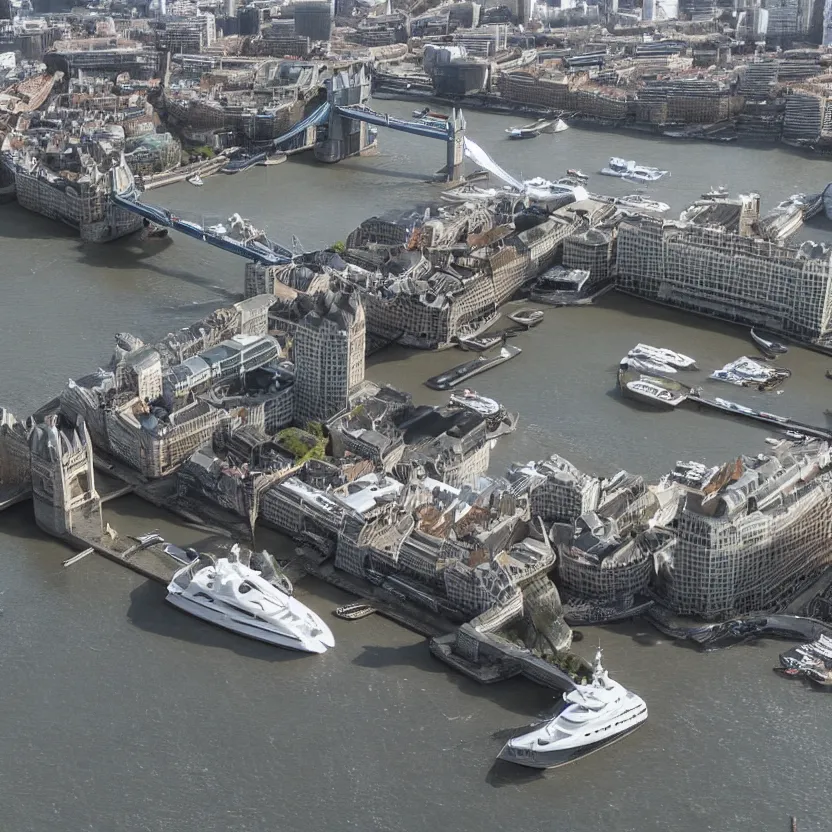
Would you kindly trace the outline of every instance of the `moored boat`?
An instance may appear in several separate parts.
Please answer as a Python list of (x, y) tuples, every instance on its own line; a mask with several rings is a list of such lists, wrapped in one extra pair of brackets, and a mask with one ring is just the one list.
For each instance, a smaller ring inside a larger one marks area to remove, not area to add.
[(781, 343), (775, 340), (767, 333), (751, 328), (750, 333), (751, 337), (766, 357), (774, 357), (788, 353), (788, 348)]
[(650, 378), (645, 376), (625, 381), (622, 386), (622, 392), (632, 398), (654, 406), (675, 408), (685, 400), (686, 396), (681, 390), (674, 391), (659, 383), (659, 379)]
[(578, 169), (567, 169), (566, 173), (569, 176), (580, 181), (586, 182), (590, 177)]
[(652, 182), (657, 181), (670, 172), (639, 164), (632, 160), (625, 160), (619, 157), (611, 157), (607, 166), (601, 169), (600, 173), (604, 175), (610, 176), (642, 182)]
[(499, 333), (497, 334), (485, 334), (478, 336), (457, 336), (457, 342), (461, 349), (469, 351), (483, 352), (496, 346), (505, 341), (505, 333)]
[(471, 361), (463, 363), (427, 380), (425, 384), (433, 389), (440, 390), (449, 390), (470, 378), (514, 358), (521, 353), (521, 349), (514, 346), (503, 345), (498, 354), (490, 357), (482, 355)]
[(822, 634), (814, 641), (798, 646), (779, 655), (780, 667), (774, 669), (786, 676), (805, 678), (814, 683), (824, 686), (832, 686), (832, 637)]
[(544, 315), (543, 311), (539, 310), (534, 310), (524, 309), (507, 315), (508, 319), (518, 324), (527, 328), (531, 328), (538, 325), (543, 321)]
[(487, 417), (492, 417), (498, 415), (504, 408), (494, 399), (480, 395), (472, 390), (466, 389), (460, 393), (452, 394), (449, 400), (449, 406), (467, 409)]
[(640, 358), (630, 356), (626, 356), (620, 361), (620, 366), (627, 369), (639, 372), (666, 374), (677, 374), (677, 368), (656, 359)]
[(358, 620), (369, 616), (378, 612), (375, 608), (368, 604), (363, 602), (355, 602), (338, 607), (334, 611), (334, 615), (345, 620)]
[(637, 695), (611, 679), (601, 663), (602, 658), (600, 649), (595, 658), (590, 684), (578, 684), (563, 695), (563, 708), (556, 716), (527, 733), (509, 740), (499, 754), (499, 759), (525, 766), (539, 769), (554, 768), (577, 760), (625, 737), (644, 723), (648, 715), (646, 703)]
[(334, 646), (334, 639), (330, 630), (317, 615), (296, 599), (263, 578), (261, 573), (238, 561), (223, 557), (215, 559), (207, 554), (201, 556), (175, 573), (168, 587), (167, 601), (185, 612), (233, 632), (275, 645), (306, 652), (321, 653)]
[(505, 130), (511, 140), (531, 139), (540, 135), (540, 131), (534, 129), (522, 128), (510, 128)]
[(628, 195), (615, 199), (615, 203), (621, 207), (645, 210), (657, 213), (664, 213), (670, 210), (670, 206), (666, 203), (650, 199), (638, 194)]
[(771, 390), (791, 376), (791, 370), (784, 368), (777, 368), (766, 365), (746, 356), (744, 356), (727, 364), (722, 368), (714, 371), (708, 378), (733, 384), (739, 386), (755, 386), (762, 390)]
[(641, 343), (639, 343), (627, 353), (629, 357), (638, 358), (643, 360), (656, 361), (669, 365), (678, 369), (696, 369), (696, 364), (695, 359), (680, 353), (664, 348), (658, 348)]

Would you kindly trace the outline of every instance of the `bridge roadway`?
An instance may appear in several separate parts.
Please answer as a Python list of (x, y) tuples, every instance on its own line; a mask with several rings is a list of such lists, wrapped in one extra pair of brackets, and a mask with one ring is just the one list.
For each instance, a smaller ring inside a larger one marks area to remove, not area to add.
[[(280, 244), (264, 238), (265, 242), (238, 240), (227, 235), (211, 231), (196, 223), (179, 218), (169, 210), (140, 201), (140, 191), (134, 186), (120, 192), (113, 177), (110, 198), (114, 204), (159, 226), (181, 232), (191, 237), (245, 258), (266, 265), (280, 265), (292, 262), (293, 252)], [(360, 105), (333, 108), (329, 101), (324, 103), (272, 143), (273, 150), (312, 126), (320, 125), (328, 121), (333, 112), (340, 116), (428, 138), (449, 141), (453, 135), (450, 130), (430, 125), (395, 118)], [(271, 150), (243, 160), (235, 170), (243, 170), (266, 158)], [(233, 162), (222, 170), (235, 173)]]
[(355, 105), (351, 106), (335, 106), (335, 112), (341, 116), (379, 126), (428, 138), (448, 141), (453, 137), (449, 130), (427, 124), (395, 118), (387, 114), (376, 112), (365, 106)]
[(191, 237), (263, 265), (281, 265), (291, 262), (293, 255), (291, 250), (275, 242), (266, 239), (265, 243), (254, 240), (242, 241), (229, 236), (211, 231), (196, 223), (180, 219), (169, 210), (139, 201), (140, 192), (135, 187), (119, 193), (114, 186), (111, 191), (110, 198), (115, 205), (138, 215), (159, 226), (176, 230)]

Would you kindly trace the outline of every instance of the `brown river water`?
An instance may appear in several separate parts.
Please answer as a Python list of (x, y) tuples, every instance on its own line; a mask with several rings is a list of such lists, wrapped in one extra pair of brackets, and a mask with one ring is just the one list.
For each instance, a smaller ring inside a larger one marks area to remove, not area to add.
[[(649, 722), (625, 741), (566, 768), (543, 775), (492, 763), (506, 735), (553, 709), (554, 695), (522, 680), (479, 687), (432, 659), (422, 638), (376, 616), (352, 623), (331, 619), (337, 647), (321, 657), (294, 655), (214, 629), (165, 605), (163, 588), (95, 555), (63, 570), (71, 550), (39, 533), (27, 504), (0, 517), (0, 828), (16, 832), (195, 832), (500, 831), (625, 832), (780, 832), (796, 814), (801, 832), (828, 831), (831, 731), (825, 695), (771, 673), (783, 642), (766, 641), (706, 655), (670, 641), (642, 622), (586, 630), (580, 649), (590, 656), (600, 640), (611, 675), (646, 698)], [(641, 340), (695, 355), (703, 369), (717, 367), (751, 350), (746, 331), (609, 294), (596, 308), (548, 310), (543, 325), (516, 340), (524, 354), (478, 379), (475, 387), (521, 413), (520, 429), (495, 449), (494, 469), (556, 451), (602, 475), (624, 468), (656, 477), (681, 458), (714, 461), (763, 450), (764, 428), (692, 411), (652, 412), (623, 403), (614, 393), (614, 369), (627, 348)], [(22, 417), (57, 393), (67, 381), (108, 361), (115, 332), (130, 331), (149, 341), (241, 296), (244, 262), (182, 236), (162, 243), (129, 239), (98, 247), (82, 245), (69, 229), (10, 205), (1, 207), (0, 401)], [(236, 210), (287, 244), (294, 233), (309, 250), (343, 238), (364, 218), (432, 200), (438, 191), (425, 181), (443, 162), (443, 149), (424, 139), (380, 131), (381, 155), (322, 167), (306, 157), (231, 177), (211, 177), (200, 190), (184, 184), (150, 192), (147, 200), (182, 214), (225, 218)], [(712, 185), (762, 193), (765, 207), (799, 191), (818, 192), (832, 177), (830, 163), (781, 149), (675, 142), (577, 129), (527, 142), (507, 142), (504, 129), (523, 120), (470, 112), (468, 133), (515, 175), (556, 177), (572, 166), (592, 174), (613, 154), (673, 171), (649, 192), (678, 211)], [(757, 400), (773, 411), (823, 425), (832, 385), (822, 374), (832, 359), (794, 348), (785, 362), (795, 371), (781, 395), (748, 393), (724, 385), (714, 394), (740, 401)], [(439, 404), (445, 397), (421, 386), (426, 378), (465, 359), (460, 352), (414, 353), (395, 348), (371, 358), (368, 375), (414, 392), (421, 401)], [(158, 529), (185, 544), (195, 534), (132, 497), (108, 506), (106, 519), (124, 535)], [(299, 588), (302, 599), (326, 618), (347, 596), (310, 581)], [(634, 188), (616, 180), (593, 176), (589, 188), (620, 195)], [(802, 236), (828, 241), (832, 224), (818, 217)], [(384, 101), (376, 108), (404, 116), (417, 106)], [(289, 543), (272, 537), (259, 543), (279, 549)]]

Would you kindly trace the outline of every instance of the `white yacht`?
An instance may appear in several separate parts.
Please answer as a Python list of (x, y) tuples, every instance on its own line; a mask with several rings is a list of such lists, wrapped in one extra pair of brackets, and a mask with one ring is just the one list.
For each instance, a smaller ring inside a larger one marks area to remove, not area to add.
[(675, 374), (678, 370), (669, 364), (657, 360), (646, 358), (639, 358), (627, 356), (620, 361), (620, 366), (626, 369), (639, 372), (657, 374)]
[(650, 199), (642, 195), (636, 194), (620, 197), (615, 199), (615, 203), (620, 206), (627, 208), (639, 209), (659, 213), (664, 213), (670, 210), (670, 206), (666, 203)]
[(669, 365), (678, 369), (696, 369), (696, 364), (695, 359), (685, 355), (668, 349), (655, 347), (640, 343), (628, 352), (628, 357), (649, 361), (654, 363), (656, 362)]
[(616, 177), (633, 181), (646, 182), (653, 182), (658, 180), (669, 173), (668, 171), (650, 167), (639, 164), (632, 160), (627, 160), (617, 157), (611, 157), (607, 166), (601, 169), (600, 173), (604, 175)]
[(572, 196), (575, 202), (579, 202), (589, 198), (589, 192), (581, 185), (573, 185), (563, 182), (553, 182), (539, 177), (522, 181), (523, 193), (534, 202), (543, 203), (560, 200), (567, 196)]
[(636, 729), (648, 718), (647, 706), (641, 698), (610, 678), (601, 663), (601, 649), (596, 653), (591, 683), (578, 686), (563, 695), (564, 707), (555, 717), (528, 733), (512, 739), (502, 749), (499, 759), (534, 768), (553, 768), (572, 762), (622, 738)]
[(198, 187), (202, 187), (204, 183), (202, 179), (199, 174), (195, 174), (189, 177), (188, 177), (186, 181), (191, 184)]
[(280, 646), (307, 652), (322, 653), (334, 645), (334, 638), (329, 628), (318, 616), (304, 605), (263, 578), (260, 573), (235, 560), (202, 555), (200, 559), (178, 571), (169, 584), (167, 599), (170, 603), (188, 613), (239, 634)]

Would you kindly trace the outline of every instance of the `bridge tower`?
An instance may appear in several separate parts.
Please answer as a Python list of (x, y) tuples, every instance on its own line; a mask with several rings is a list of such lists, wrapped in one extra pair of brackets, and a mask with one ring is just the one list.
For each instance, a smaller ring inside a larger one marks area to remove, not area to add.
[(375, 147), (375, 133), (367, 123), (343, 117), (337, 113), (336, 107), (366, 105), (370, 97), (371, 87), (370, 75), (365, 63), (352, 64), (348, 69), (336, 72), (327, 82), (327, 95), (332, 108), (329, 119), (326, 138), (315, 143), (314, 152), (316, 160), (328, 163), (333, 163), (352, 156), (361, 155)]
[(74, 424), (62, 415), (51, 415), (40, 425), (35, 426), (29, 438), (31, 473), (35, 519), (38, 526), (47, 533), (58, 536), (77, 534), (79, 538), (102, 535), (101, 499), (96, 490), (92, 443), (85, 422), (80, 416)]
[(449, 135), (447, 145), (447, 160), (444, 172), (447, 183), (460, 180), (463, 174), (464, 152), (466, 122), (461, 110), (454, 109), (448, 119)]

